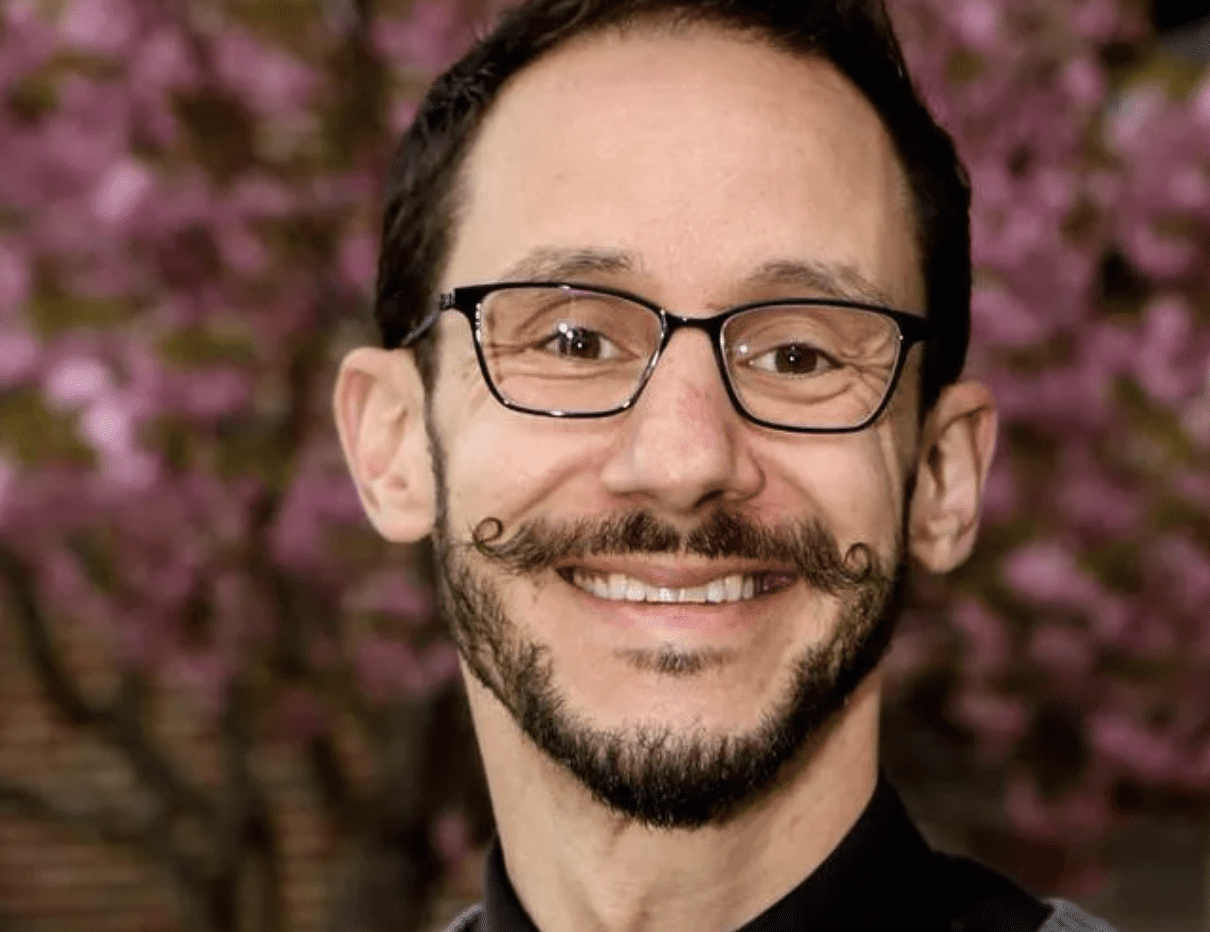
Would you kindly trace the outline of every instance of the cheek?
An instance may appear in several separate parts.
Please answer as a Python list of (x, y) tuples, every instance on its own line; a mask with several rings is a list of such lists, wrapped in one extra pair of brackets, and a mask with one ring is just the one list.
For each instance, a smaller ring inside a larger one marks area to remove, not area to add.
[(592, 473), (591, 460), (599, 443), (588, 431), (560, 421), (512, 412), (496, 402), (476, 372), (475, 379), (450, 391), (439, 424), (444, 450), (451, 525), (457, 533), (467, 532), (484, 519), (497, 518), (509, 532), (523, 519), (551, 512), (551, 504), (564, 499), (583, 502), (593, 498), (582, 488), (578, 496), (567, 490), (583, 484)]
[(786, 514), (817, 516), (835, 536), (843, 549), (860, 542), (869, 543), (883, 553), (889, 553), (899, 534), (903, 504), (903, 471), (899, 463), (898, 448), (892, 429), (880, 425), (859, 434), (809, 438), (810, 449), (799, 447), (792, 457), (781, 456), (778, 471), (786, 500), (807, 503), (783, 509), (775, 503), (784, 498), (771, 489), (770, 509), (764, 520), (783, 521)]

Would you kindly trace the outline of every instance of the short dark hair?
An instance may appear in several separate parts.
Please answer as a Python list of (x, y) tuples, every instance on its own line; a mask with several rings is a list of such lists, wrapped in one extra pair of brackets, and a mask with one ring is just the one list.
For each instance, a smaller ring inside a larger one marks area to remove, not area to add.
[[(388, 181), (374, 315), (384, 347), (397, 348), (434, 305), (439, 280), (450, 253), (460, 208), (462, 168), (479, 129), (506, 82), (527, 66), (574, 38), (651, 21), (709, 25), (758, 37), (775, 48), (798, 56), (826, 59), (857, 86), (879, 114), (895, 146), (911, 187), (926, 295), (926, 312), (937, 335), (925, 345), (921, 409), (930, 409), (943, 388), (961, 376), (969, 341), (971, 280), (969, 179), (948, 134), (936, 123), (914, 85), (882, 0), (526, 0), (502, 17), (497, 26), (432, 85), (396, 152)], [(435, 377), (435, 347), (431, 335), (416, 343), (417, 364), (427, 390)]]

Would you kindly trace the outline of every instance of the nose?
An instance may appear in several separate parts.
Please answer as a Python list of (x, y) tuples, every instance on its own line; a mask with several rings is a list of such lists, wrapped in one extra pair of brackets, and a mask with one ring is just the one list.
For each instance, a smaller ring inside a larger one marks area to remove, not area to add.
[(748, 425), (734, 409), (721, 376), (708, 335), (697, 331), (682, 331), (674, 335), (635, 406), (620, 416), (619, 440), (602, 470), (602, 483), (611, 494), (641, 500), (670, 515), (688, 516), (703, 508), (723, 503), (738, 504), (757, 495), (765, 480), (747, 441)]

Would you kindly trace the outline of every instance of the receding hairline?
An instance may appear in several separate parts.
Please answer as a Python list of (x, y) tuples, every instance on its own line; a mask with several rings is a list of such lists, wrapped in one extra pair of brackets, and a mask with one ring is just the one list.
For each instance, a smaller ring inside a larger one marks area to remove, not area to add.
[[(743, 24), (716, 10), (696, 8), (689, 1), (675, 7), (632, 11), (583, 26), (555, 43), (508, 77), (499, 87), (468, 142), (451, 187), (449, 204), (450, 240), (435, 280), (443, 279), (456, 252), (456, 244), (470, 205), (470, 174), (483, 137), (498, 112), (500, 102), (522, 78), (552, 60), (610, 37), (622, 40), (641, 34), (686, 39), (698, 33), (730, 39), (783, 54), (795, 60), (819, 65), (856, 95), (873, 116), (893, 158), (898, 192), (909, 215), (917, 257), (918, 285), (927, 293), (922, 255), (923, 221), (914, 193), (909, 170), (891, 129), (880, 110), (862, 89), (826, 51), (820, 39), (818, 48), (812, 49), (805, 37), (801, 46), (763, 26)], [(878, 303), (892, 303), (884, 292), (871, 285), (861, 298)]]

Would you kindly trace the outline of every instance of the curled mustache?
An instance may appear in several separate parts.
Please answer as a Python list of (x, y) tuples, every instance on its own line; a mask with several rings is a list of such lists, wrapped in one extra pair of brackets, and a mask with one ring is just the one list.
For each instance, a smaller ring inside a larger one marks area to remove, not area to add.
[(469, 546), (501, 569), (519, 575), (531, 575), (587, 556), (627, 556), (639, 554), (673, 554), (701, 556), (712, 559), (731, 558), (792, 565), (810, 586), (833, 596), (858, 588), (885, 575), (874, 548), (862, 541), (854, 544), (843, 554), (835, 537), (819, 520), (807, 520), (792, 525), (773, 528), (762, 527), (746, 517), (719, 510), (693, 531), (683, 533), (646, 512), (596, 519), (588, 518), (558, 524), (539, 518), (524, 523), (507, 539), (502, 521), (488, 517), (474, 528)]

